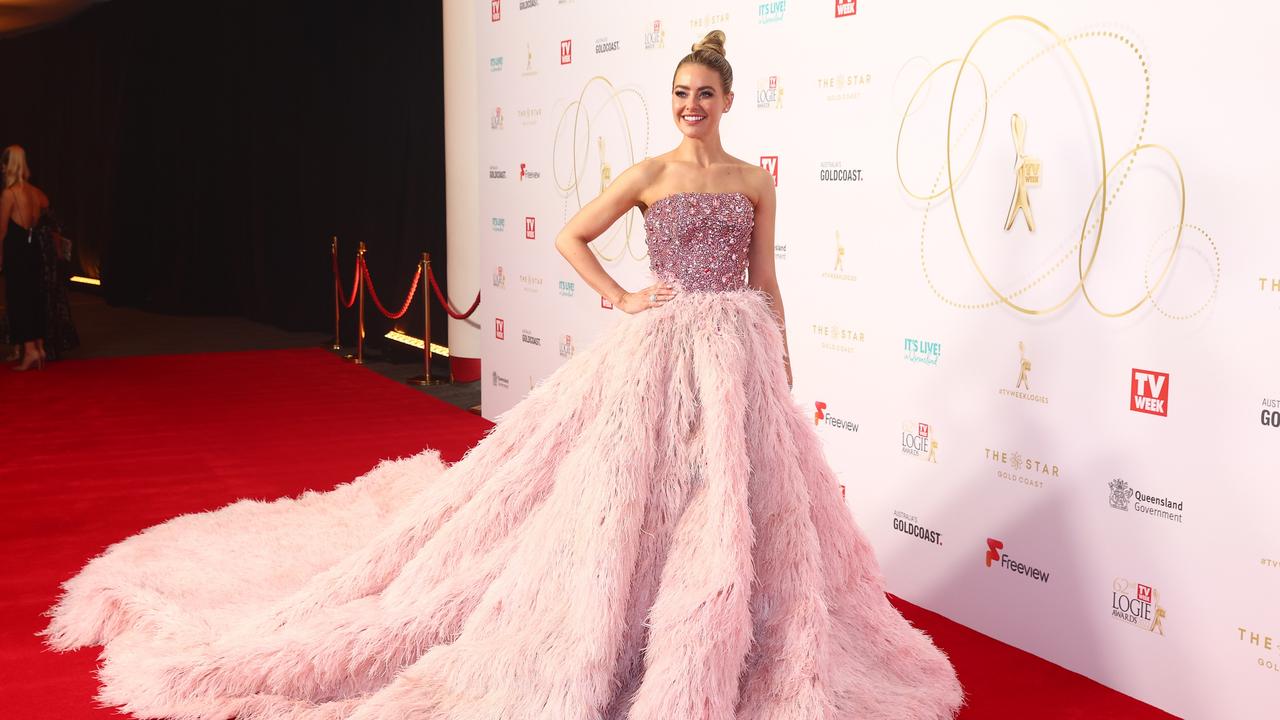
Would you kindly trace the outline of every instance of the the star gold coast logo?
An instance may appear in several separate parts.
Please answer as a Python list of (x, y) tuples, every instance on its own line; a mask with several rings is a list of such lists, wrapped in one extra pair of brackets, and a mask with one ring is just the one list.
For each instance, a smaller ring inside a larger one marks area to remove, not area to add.
[(902, 453), (930, 463), (938, 463), (939, 444), (934, 427), (927, 423), (919, 423), (903, 422), (901, 436), (902, 442), (901, 451)]
[[(897, 77), (906, 81), (894, 159), (901, 188), (920, 209), (919, 257), (924, 280), (938, 300), (960, 309), (986, 309), (1002, 305), (1025, 315), (1045, 315), (1064, 309), (1080, 298), (1097, 315), (1116, 319), (1145, 309), (1172, 319), (1189, 319), (1202, 313), (1216, 297), (1222, 263), (1211, 235), (1187, 219), (1187, 183), (1179, 159), (1168, 147), (1146, 141), (1151, 103), (1151, 64), (1140, 44), (1117, 29), (1091, 29), (1064, 36), (1035, 18), (1019, 15), (992, 21), (956, 58), (932, 67), (915, 57), (904, 63)], [(1039, 98), (1053, 97), (1084, 111), (1082, 115), (1042, 106)], [(989, 122), (1008, 118), (1011, 136), (994, 132), (995, 142), (986, 138)], [(1098, 98), (1136, 97), (1133, 104), (1099, 109)], [(1105, 66), (1108, 72), (1090, 78), (1084, 68)], [(1209, 260), (1202, 263), (1174, 262), (1190, 254)], [(1039, 188), (1045, 167), (1052, 169), (1053, 181)], [(1137, 195), (1142, 213), (1126, 208)], [(945, 213), (945, 220), (929, 216), (936, 210)], [(1009, 157), (1013, 156), (1013, 178), (1009, 178)]]
[(1112, 591), (1111, 614), (1114, 618), (1149, 632), (1164, 635), (1163, 623), (1167, 613), (1161, 604), (1159, 591), (1151, 586), (1117, 577), (1113, 582)]
[(730, 19), (730, 13), (726, 11), (724, 12), (709, 13), (699, 16), (690, 19), (690, 29), (697, 30), (706, 28), (709, 29), (718, 26), (727, 24)]
[(997, 466), (996, 478), (1030, 487), (1040, 488), (1060, 478), (1061, 472), (1060, 467), (1055, 463), (1028, 455), (1016, 450), (1008, 451), (1000, 449), (985, 448), (985, 457), (988, 462)]
[(834, 75), (824, 75), (817, 78), (817, 86), (827, 102), (840, 102), (856, 100), (862, 97), (863, 91), (870, 86), (873, 77), (868, 73), (857, 73), (845, 72)]
[(1271, 673), (1276, 673), (1275, 678), (1280, 683), (1280, 636), (1276, 636), (1264, 631), (1260, 631), (1256, 628), (1244, 627), (1237, 627), (1238, 643), (1247, 646), (1256, 658), (1256, 666), (1261, 670)]
[(857, 275), (849, 271), (846, 267), (846, 246), (838, 229), (834, 231), (832, 254), (831, 269), (823, 272), (821, 276), (825, 279), (847, 282), (856, 282), (858, 279)]
[[(585, 83), (576, 100), (566, 103), (557, 123), (552, 150), (553, 163), (551, 169), (557, 190), (564, 199), (565, 220), (593, 199), (613, 181), (613, 167), (627, 168), (647, 156), (647, 140), (650, 129), (649, 112), (643, 96), (636, 88), (619, 87), (603, 76), (594, 76)], [(627, 257), (642, 262), (648, 256), (642, 242), (632, 245), (633, 234), (638, 225), (639, 210), (628, 212), (588, 246), (604, 262), (617, 262)]]
[(824, 350), (845, 353), (854, 353), (865, 341), (865, 333), (857, 329), (832, 323), (811, 323), (810, 327), (812, 335), (819, 339), (819, 347)]
[(1017, 364), (1018, 372), (1016, 380), (1012, 388), (1003, 387), (998, 390), (999, 395), (1045, 404), (1049, 403), (1049, 397), (1040, 393), (1032, 392), (1031, 374), (1033, 365), (1029, 356), (1026, 343), (1020, 340), (1018, 344), (1019, 359)]

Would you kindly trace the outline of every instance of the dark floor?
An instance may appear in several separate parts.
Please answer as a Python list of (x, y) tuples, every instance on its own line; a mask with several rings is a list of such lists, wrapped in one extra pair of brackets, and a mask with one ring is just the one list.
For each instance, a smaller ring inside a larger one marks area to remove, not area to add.
[[(99, 294), (72, 289), (71, 295), (72, 313), (81, 342), (79, 348), (67, 354), (67, 359), (278, 349), (321, 346), (331, 349), (331, 334), (288, 331), (240, 317), (167, 315), (108, 305)], [(382, 338), (369, 338), (366, 343), (364, 368), (399, 382), (422, 375), (421, 355), (411, 349), (401, 348)], [(448, 360), (435, 356), (432, 365), (432, 375), (443, 382), (434, 386), (411, 386), (461, 408), (477, 412), (480, 405), (480, 382), (448, 383)], [(331, 352), (345, 356), (354, 352), (354, 346)]]

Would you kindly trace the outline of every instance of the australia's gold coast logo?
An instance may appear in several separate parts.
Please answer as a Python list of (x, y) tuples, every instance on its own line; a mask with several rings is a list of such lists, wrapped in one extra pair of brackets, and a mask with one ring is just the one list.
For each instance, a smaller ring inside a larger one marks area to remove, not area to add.
[[(594, 76), (586, 82), (576, 98), (565, 104), (558, 121), (552, 147), (552, 171), (556, 186), (564, 201), (564, 216), (566, 220), (607, 188), (615, 177), (615, 168), (627, 168), (647, 156), (650, 128), (649, 112), (642, 94), (634, 88), (619, 88), (604, 76)], [(627, 256), (641, 261), (648, 256), (640, 237), (633, 241), (640, 213), (632, 209), (589, 245), (601, 259), (613, 262)]]
[[(958, 56), (940, 63), (914, 57), (900, 68), (893, 88), (902, 109), (896, 147), (896, 167), (902, 191), (916, 202), (921, 215), (919, 256), (925, 282), (936, 297), (952, 306), (971, 310), (1004, 306), (1025, 315), (1044, 315), (1081, 304), (1110, 319), (1149, 309), (1176, 320), (1196, 317), (1211, 304), (1218, 289), (1221, 262), (1210, 234), (1187, 219), (1187, 182), (1175, 152), (1146, 138), (1152, 103), (1150, 62), (1139, 43), (1116, 29), (1086, 29), (1064, 36), (1037, 19), (1012, 15), (992, 22)], [(996, 121), (1009, 123), (1009, 134), (985, 131)], [(1047, 168), (1054, 180), (1040, 186)]]

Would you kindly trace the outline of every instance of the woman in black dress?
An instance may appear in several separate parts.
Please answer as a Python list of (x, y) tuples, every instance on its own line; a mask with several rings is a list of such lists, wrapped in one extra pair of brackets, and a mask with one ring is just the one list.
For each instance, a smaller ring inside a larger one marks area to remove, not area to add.
[(9, 322), (10, 341), (23, 346), (23, 359), (15, 370), (39, 369), (43, 366), (45, 355), (44, 347), (46, 298), (42, 281), (44, 266), (40, 245), (35, 236), (36, 225), (49, 203), (44, 193), (29, 182), (29, 171), (24, 150), (17, 145), (6, 148), (0, 155), (0, 166), (3, 170), (4, 189), (0, 196), (0, 221), (5, 227), (0, 254), (0, 266), (6, 274), (6, 306)]

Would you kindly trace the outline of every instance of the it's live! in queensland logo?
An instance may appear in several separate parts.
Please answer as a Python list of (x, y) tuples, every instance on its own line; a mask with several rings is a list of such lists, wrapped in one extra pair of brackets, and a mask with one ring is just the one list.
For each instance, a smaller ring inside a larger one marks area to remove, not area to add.
[(1169, 389), (1169, 374), (1155, 371), (1136, 369), (1132, 369), (1131, 389), (1131, 411), (1162, 416), (1167, 416), (1168, 412)]

